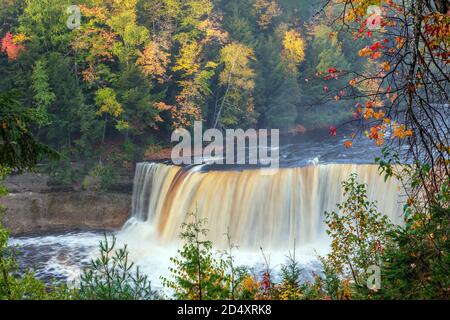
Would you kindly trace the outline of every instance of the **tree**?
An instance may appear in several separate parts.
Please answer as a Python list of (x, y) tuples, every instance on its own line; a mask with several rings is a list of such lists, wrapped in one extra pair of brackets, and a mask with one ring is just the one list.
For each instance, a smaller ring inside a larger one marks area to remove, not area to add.
[(276, 1), (264, 0), (256, 0), (254, 4), (254, 6), (256, 10), (259, 17), (258, 18), (258, 25), (263, 29), (267, 29), (271, 24), (273, 20), (273, 19), (281, 15), (281, 10), (277, 2)]
[[(392, 240), (386, 248), (383, 257), (383, 263), (381, 271), (383, 278), (383, 285), (376, 297), (382, 299), (448, 299), (450, 295), (450, 280), (448, 276), (450, 268), (449, 254), (450, 246), (450, 241), (448, 236), (450, 211), (449, 205), (450, 201), (449, 178), (446, 176), (447, 182), (442, 184), (442, 188), (434, 195), (435, 201), (430, 205), (426, 198), (419, 197), (407, 199), (403, 209), (404, 224), (395, 228), (390, 234)], [(415, 189), (422, 184), (425, 176), (432, 174), (428, 165), (424, 164), (417, 172), (417, 164), (405, 164), (399, 165), (401, 161), (397, 153), (385, 147), (383, 151), (383, 158), (377, 159), (381, 172), (387, 179), (393, 177), (401, 181), (405, 188)]]
[(176, 299), (203, 300), (224, 299), (230, 297), (230, 291), (228, 278), (225, 273), (227, 266), (227, 262), (223, 260), (216, 260), (213, 255), (212, 248), (212, 243), (204, 238), (207, 234), (207, 230), (205, 227), (206, 220), (199, 220), (196, 213), (190, 213), (187, 218), (193, 220), (183, 224), (180, 238), (185, 241), (182, 249), (177, 251), (180, 257), (170, 258), (174, 266), (169, 268), (171, 274), (171, 278), (161, 278), (165, 286), (174, 290)]
[(33, 124), (40, 124), (41, 115), (32, 110), (26, 108), (17, 100), (17, 94), (11, 93), (4, 93), (0, 95), (0, 164), (11, 169), (21, 171), (31, 169), (46, 155), (57, 157), (57, 153), (37, 140), (32, 133), (30, 126)]
[[(48, 147), (37, 141), (30, 131), (29, 126), (34, 123), (38, 123), (40, 118), (22, 106), (16, 99), (13, 93), (4, 93), (0, 95), (0, 197), (5, 196), (8, 192), (3, 183), (4, 179), (10, 174), (13, 169), (19, 171), (32, 169), (44, 155), (51, 155), (56, 156), (56, 153)], [(3, 226), (1, 222), (4, 208), (0, 206), (0, 300), (10, 300), (67, 299), (71, 297), (72, 293), (64, 286), (56, 286), (48, 287), (44, 282), (37, 279), (34, 275), (32, 271), (28, 270), (20, 276), (17, 275), (19, 269), (15, 250), (8, 245), (9, 233)]]
[(295, 69), (300, 63), (304, 61), (305, 57), (305, 45), (304, 41), (299, 33), (295, 30), (289, 30), (285, 32), (283, 40), (283, 53), (282, 51), (283, 56), (288, 62), (289, 67), (295, 70)]
[(235, 126), (239, 124), (247, 126), (254, 122), (254, 109), (252, 96), (252, 92), (255, 86), (254, 78), (255, 73), (250, 64), (255, 60), (254, 50), (242, 44), (234, 42), (227, 45), (220, 51), (220, 60), (223, 65), (223, 69), (219, 76), (219, 83), (224, 89), (224, 94), (219, 103), (216, 109), (214, 124), (216, 128), (223, 113), (222, 123), (226, 126)]
[(30, 43), (29, 47), (35, 50), (43, 51), (62, 50), (67, 48), (67, 44), (71, 41), (73, 34), (70, 29), (67, 28), (66, 23), (67, 17), (65, 9), (73, 3), (68, 0), (24, 0), (24, 4), (23, 11), (19, 18), (19, 24), (18, 29), (19, 33), (23, 34), (30, 38)]
[(367, 282), (369, 267), (375, 266), (381, 268), (383, 260), (383, 252), (389, 241), (388, 233), (393, 229), (391, 224), (386, 216), (378, 212), (375, 203), (368, 201), (367, 196), (366, 186), (357, 182), (357, 174), (351, 174), (347, 181), (343, 182), (343, 191), (346, 198), (344, 202), (337, 205), (340, 212), (325, 212), (325, 221), (328, 227), (327, 232), (331, 239), (331, 252), (322, 261), (326, 268), (330, 269), (339, 279), (351, 280), (358, 292), (364, 292), (367, 296)]
[(409, 153), (403, 156), (412, 158), (418, 165), (418, 173), (422, 164), (428, 164), (432, 173), (410, 192), (413, 198), (423, 193), (430, 205), (437, 200), (435, 196), (443, 183), (449, 175), (448, 151), (444, 146), (448, 145), (449, 133), (448, 121), (449, 115), (448, 103), (449, 99), (448, 38), (448, 26), (449, 22), (448, 1), (420, 0), (398, 3), (394, 1), (383, 2), (378, 11), (367, 14), (372, 1), (366, 0), (362, 1), (347, 0), (343, 1), (329, 1), (330, 13), (345, 22), (348, 32), (352, 33), (354, 40), (363, 42), (358, 54), (369, 62), (370, 66), (365, 74), (355, 74), (350, 86), (357, 84), (365, 84), (367, 91), (352, 90), (352, 98), (365, 99), (365, 107), (362, 111), (365, 115), (365, 127), (370, 127), (366, 135), (378, 144), (385, 143), (379, 137), (393, 130), (392, 139), (396, 139), (400, 144), (409, 146)]
[[(33, 98), (35, 106), (45, 118), (48, 108), (56, 99), (56, 97), (49, 87), (49, 78), (46, 70), (46, 66), (44, 60), (38, 60), (35, 65), (33, 71), (31, 78), (32, 82), (32, 86), (35, 94)], [(46, 119), (41, 119), (40, 122), (44, 124), (50, 122)]]
[(115, 250), (116, 240), (114, 236), (110, 242), (105, 235), (105, 240), (100, 242), (100, 257), (92, 260), (89, 267), (82, 273), (78, 295), (80, 299), (91, 300), (153, 300), (158, 298), (157, 292), (153, 291), (146, 275), (141, 274), (137, 266), (133, 273), (134, 263), (129, 261), (129, 253), (126, 246), (120, 249)]
[(167, 68), (170, 61), (170, 53), (159, 43), (155, 41), (150, 41), (152, 42), (148, 43), (143, 52), (139, 54), (138, 60), (136, 61), (137, 65), (141, 66), (144, 74), (152, 77), (157, 79), (158, 82), (164, 82), (167, 78)]

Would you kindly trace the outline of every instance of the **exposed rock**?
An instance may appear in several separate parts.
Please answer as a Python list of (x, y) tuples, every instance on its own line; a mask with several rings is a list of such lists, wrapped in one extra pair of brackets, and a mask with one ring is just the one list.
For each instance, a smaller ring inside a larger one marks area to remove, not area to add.
[(51, 190), (51, 188), (49, 185), (50, 177), (46, 175), (42, 174), (34, 173), (26, 173), (19, 175), (12, 175), (7, 178), (5, 182), (5, 186), (7, 187), (8, 191), (12, 193), (33, 192), (47, 192)]
[(13, 193), (0, 199), (0, 204), (7, 208), (3, 218), (3, 223), (8, 230), (14, 235), (30, 233), (50, 232), (72, 230), (110, 230), (120, 228), (130, 215), (131, 211), (131, 194), (120, 193), (58, 192), (45, 193), (23, 192), (21, 193)]

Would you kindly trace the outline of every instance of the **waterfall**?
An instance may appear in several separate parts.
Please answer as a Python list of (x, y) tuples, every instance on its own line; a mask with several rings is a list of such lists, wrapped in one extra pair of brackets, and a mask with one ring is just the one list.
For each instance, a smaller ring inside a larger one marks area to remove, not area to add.
[[(195, 167), (188, 170), (179, 167), (153, 163), (138, 163), (134, 183), (132, 220), (137, 221), (155, 230), (157, 240), (164, 244), (176, 239), (180, 231), (180, 227), (189, 212), (197, 212), (199, 218), (207, 218), (209, 231), (208, 238), (219, 246), (225, 245), (226, 241), (224, 234), (228, 231), (234, 242), (242, 247), (253, 248), (261, 246), (265, 248), (285, 248), (295, 242), (300, 245), (317, 241), (324, 237), (324, 212), (336, 210), (336, 204), (343, 201), (341, 183), (353, 172), (357, 172), (360, 182), (368, 183), (368, 195), (370, 200), (378, 201), (378, 209), (389, 217), (393, 223), (401, 222), (401, 208), (400, 183), (392, 178), (385, 182), (383, 177), (379, 176), (377, 165), (329, 164), (296, 168), (283, 168), (273, 175), (261, 175), (259, 170), (227, 171), (212, 171), (202, 172)], [(134, 224), (125, 225), (125, 232), (133, 232)]]

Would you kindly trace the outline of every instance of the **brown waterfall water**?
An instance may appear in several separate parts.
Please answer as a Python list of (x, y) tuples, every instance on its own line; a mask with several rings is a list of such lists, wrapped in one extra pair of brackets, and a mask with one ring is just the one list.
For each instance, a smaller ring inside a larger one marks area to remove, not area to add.
[(358, 173), (359, 181), (368, 184), (368, 195), (370, 200), (378, 201), (379, 211), (386, 214), (393, 223), (401, 222), (402, 203), (400, 185), (396, 180), (390, 179), (386, 182), (378, 173), (378, 167), (374, 165), (340, 164), (328, 164), (295, 168), (283, 168), (273, 175), (262, 175), (260, 170), (226, 171), (200, 171), (201, 167), (195, 167), (188, 170), (179, 167), (153, 163), (139, 163), (136, 170), (133, 200), (133, 216), (130, 222), (125, 225), (123, 232), (135, 234), (147, 229), (153, 231), (153, 240), (163, 245), (175, 241), (180, 231), (180, 227), (189, 212), (197, 212), (199, 218), (208, 219), (209, 237), (217, 247), (225, 246), (227, 229), (234, 242), (243, 248), (251, 249), (261, 247), (272, 249), (288, 249), (295, 242), (298, 247), (324, 239), (324, 211), (336, 210), (336, 204), (343, 201), (341, 183), (353, 172)]
[[(205, 171), (206, 167), (199, 166), (188, 169), (161, 164), (139, 163), (136, 170), (133, 199), (133, 216), (117, 234), (118, 248), (127, 243), (131, 258), (150, 279), (155, 288), (162, 288), (160, 276), (166, 276), (171, 265), (170, 257), (175, 257), (180, 246), (178, 239), (181, 224), (185, 221), (187, 212), (197, 211), (199, 217), (208, 219), (210, 232), (208, 238), (214, 242), (216, 249), (226, 246), (225, 233), (229, 230), (234, 244), (239, 245), (239, 250), (235, 250), (236, 265), (244, 265), (260, 270), (265, 262), (258, 246), (263, 247), (272, 267), (277, 270), (293, 247), (295, 241), (296, 256), (303, 270), (321, 270), (316, 254), (325, 255), (329, 249), (329, 241), (326, 237), (323, 216), (325, 210), (334, 210), (337, 204), (343, 200), (341, 183), (352, 172), (358, 173), (360, 181), (368, 184), (369, 198), (379, 201), (379, 210), (387, 214), (393, 222), (399, 223), (401, 219), (401, 192), (397, 181), (389, 180), (385, 183), (374, 165), (340, 164), (322, 164), (315, 166), (280, 169), (274, 176), (263, 176), (259, 170), (229, 171)], [(37, 275), (47, 278), (77, 279), (83, 266), (93, 257), (97, 256), (98, 243), (104, 236), (100, 233), (71, 233), (67, 234), (36, 236), (11, 239), (11, 245), (18, 245), (27, 252), (23, 259), (38, 264)]]

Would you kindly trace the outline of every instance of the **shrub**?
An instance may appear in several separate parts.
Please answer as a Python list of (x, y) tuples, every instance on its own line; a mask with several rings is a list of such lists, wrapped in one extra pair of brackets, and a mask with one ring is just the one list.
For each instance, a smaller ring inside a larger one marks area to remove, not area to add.
[(170, 259), (174, 266), (169, 268), (171, 274), (170, 278), (161, 277), (164, 286), (174, 290), (176, 299), (203, 300), (226, 299), (231, 296), (230, 277), (226, 273), (229, 263), (227, 260), (215, 259), (212, 248), (212, 242), (204, 239), (207, 235), (208, 231), (205, 227), (207, 220), (198, 219), (197, 213), (189, 213), (187, 219), (193, 219), (189, 222), (183, 223), (180, 238), (185, 242), (182, 249), (178, 250), (179, 256)]
[(432, 204), (428, 207), (414, 201), (409, 201), (405, 206), (405, 225), (396, 229), (392, 233), (393, 243), (386, 249), (382, 271), (383, 279), (383, 289), (377, 297), (385, 299), (450, 299), (450, 243), (449, 239), (450, 221), (450, 196), (448, 184), (443, 186), (438, 196), (442, 201)]
[(116, 180), (116, 173), (113, 166), (99, 165), (95, 166), (83, 180), (83, 189), (91, 191), (104, 191), (108, 189)]
[(375, 159), (379, 164), (381, 172), (385, 174), (386, 179), (393, 176), (402, 181), (408, 196), (404, 209), (404, 224), (393, 230), (391, 236), (393, 240), (386, 249), (383, 259), (382, 278), (383, 290), (378, 292), (377, 298), (384, 299), (450, 299), (450, 243), (449, 239), (450, 223), (450, 179), (445, 168), (446, 159), (438, 159), (433, 166), (426, 163), (415, 163), (399, 166), (401, 161), (399, 156), (385, 148), (383, 152), (383, 158)]
[(301, 282), (302, 278), (302, 270), (300, 267), (298, 262), (295, 257), (295, 250), (287, 256), (287, 262), (281, 266), (281, 273), (280, 271), (281, 279), (281, 283), (278, 290), (278, 298), (282, 300), (298, 300), (303, 298), (304, 294), (304, 286)]
[(331, 238), (331, 252), (325, 257), (321, 257), (325, 273), (325, 284), (328, 289), (331, 298), (340, 298), (349, 294), (342, 294), (351, 282), (360, 297), (367, 297), (371, 294), (367, 289), (368, 271), (371, 266), (381, 267), (383, 259), (383, 251), (389, 240), (388, 234), (393, 228), (387, 217), (377, 211), (376, 203), (368, 201), (367, 196), (366, 185), (358, 183), (356, 174), (352, 174), (347, 181), (343, 182), (345, 201), (337, 206), (340, 212), (325, 212), (325, 221), (328, 228), (327, 233)]
[(90, 266), (82, 273), (78, 294), (80, 299), (87, 300), (153, 300), (159, 297), (157, 292), (153, 291), (147, 276), (141, 274), (137, 266), (133, 273), (134, 263), (129, 261), (129, 253), (126, 246), (115, 251), (116, 239), (114, 236), (110, 242), (105, 235), (105, 240), (100, 242), (100, 257), (91, 261)]

